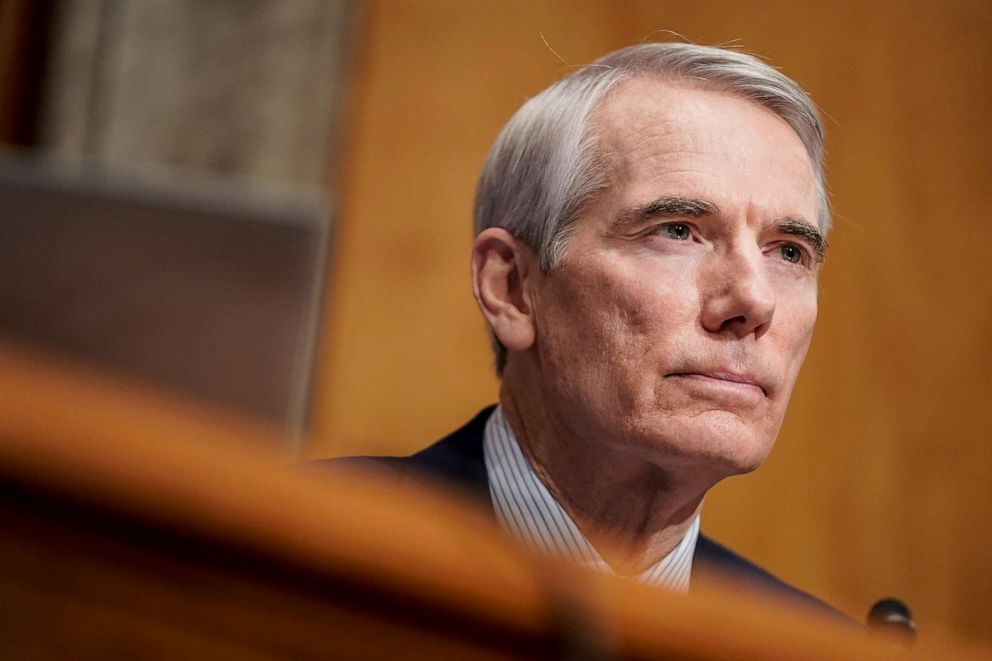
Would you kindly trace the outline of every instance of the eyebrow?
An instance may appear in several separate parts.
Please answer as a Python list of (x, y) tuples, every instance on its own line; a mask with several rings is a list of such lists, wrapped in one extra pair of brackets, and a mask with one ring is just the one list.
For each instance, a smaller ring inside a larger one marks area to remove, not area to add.
[[(610, 225), (609, 232), (614, 233), (656, 218), (675, 217), (691, 217), (695, 218), (719, 214), (718, 205), (708, 201), (678, 196), (665, 196), (641, 206), (621, 211)], [(811, 246), (818, 261), (822, 261), (829, 244), (816, 226), (804, 218), (797, 216), (783, 218), (776, 223), (777, 230), (784, 234), (796, 236), (805, 239)]]
[(822, 261), (826, 250), (828, 246), (827, 242), (820, 231), (812, 224), (808, 221), (799, 217), (790, 217), (782, 220), (777, 223), (777, 228), (779, 232), (804, 238), (812, 247), (817, 261)]
[(665, 196), (641, 206), (621, 211), (610, 225), (610, 231), (617, 232), (655, 218), (686, 216), (691, 217), (699, 217), (716, 214), (720, 211), (716, 205), (708, 201), (677, 196)]

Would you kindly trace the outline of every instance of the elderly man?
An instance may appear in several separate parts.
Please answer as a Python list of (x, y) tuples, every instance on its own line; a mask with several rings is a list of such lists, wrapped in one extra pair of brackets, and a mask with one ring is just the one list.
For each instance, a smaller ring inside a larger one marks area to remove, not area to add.
[(814, 104), (796, 84), (758, 59), (738, 52), (684, 44), (640, 44), (612, 53), (564, 78), (525, 103), (504, 128), (487, 158), (478, 188), (471, 264), (474, 295), (491, 331), (501, 383), (499, 406), (484, 411), (460, 430), (412, 457), (370, 459), (402, 476), (430, 476), (469, 488), (490, 504), (499, 524), (521, 541), (581, 563), (675, 589), (687, 589), (691, 573), (715, 566), (730, 571), (741, 581), (802, 595), (699, 533), (700, 508), (707, 490), (726, 476), (749, 472), (762, 463), (773, 445), (812, 334), (817, 311), (817, 275), (823, 257), (829, 214), (821, 168), (822, 132)]

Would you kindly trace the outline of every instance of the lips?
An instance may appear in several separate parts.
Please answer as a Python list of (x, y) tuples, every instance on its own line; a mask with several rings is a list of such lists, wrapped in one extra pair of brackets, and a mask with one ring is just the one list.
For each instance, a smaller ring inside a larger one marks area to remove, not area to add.
[(729, 386), (736, 385), (747, 388), (752, 388), (759, 389), (763, 395), (767, 396), (767, 390), (760, 379), (751, 373), (722, 369), (707, 369), (705, 370), (697, 370), (674, 373), (669, 376), (674, 376), (697, 379), (703, 381), (711, 381), (718, 384), (722, 383)]

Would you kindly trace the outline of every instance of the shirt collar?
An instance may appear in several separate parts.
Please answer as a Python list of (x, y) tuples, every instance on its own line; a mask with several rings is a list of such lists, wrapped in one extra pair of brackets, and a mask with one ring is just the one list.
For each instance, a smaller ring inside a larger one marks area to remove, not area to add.
[[(485, 461), (491, 495), (497, 518), (504, 529), (511, 535), (524, 543), (548, 554), (560, 556), (579, 564), (613, 574), (611, 568), (581, 532), (568, 514), (537, 476), (523, 452), (501, 407), (497, 407), (487, 421), (484, 433)], [(688, 591), (693, 556), (699, 532), (699, 517), (696, 516), (679, 544), (665, 557), (637, 577), (638, 581), (682, 592)]]

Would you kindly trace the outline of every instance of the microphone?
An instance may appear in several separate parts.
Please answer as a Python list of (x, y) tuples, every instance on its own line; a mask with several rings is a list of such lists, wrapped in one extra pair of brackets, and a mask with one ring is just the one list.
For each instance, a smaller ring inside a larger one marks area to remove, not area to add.
[(869, 629), (875, 631), (888, 631), (905, 637), (910, 641), (915, 638), (916, 626), (910, 610), (906, 604), (900, 600), (893, 597), (887, 597), (874, 604), (868, 613), (867, 622)]

